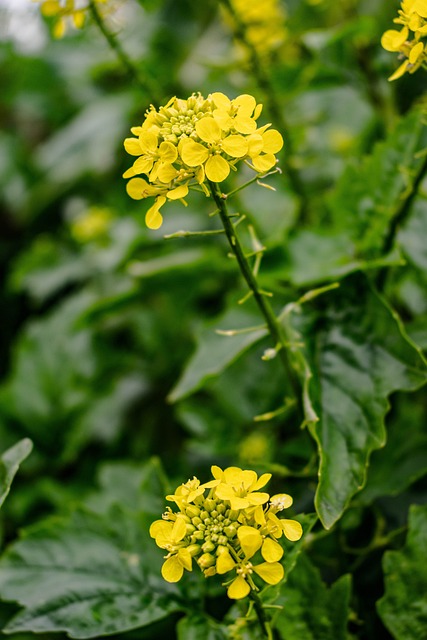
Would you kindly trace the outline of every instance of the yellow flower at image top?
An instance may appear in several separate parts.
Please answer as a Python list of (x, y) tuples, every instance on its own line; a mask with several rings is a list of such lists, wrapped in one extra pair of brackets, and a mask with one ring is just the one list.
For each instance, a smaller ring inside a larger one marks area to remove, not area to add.
[(388, 80), (394, 80), (403, 76), (406, 72), (413, 73), (421, 67), (427, 67), (427, 52), (424, 40), (427, 35), (427, 0), (403, 0), (401, 4), (401, 8), (398, 12), (398, 17), (393, 21), (403, 27), (399, 30), (392, 29), (386, 31), (383, 35), (381, 41), (382, 47), (388, 51), (399, 53), (399, 57), (404, 60), (398, 68)]
[(255, 471), (232, 467), (223, 470), (213, 465), (212, 470), (213, 479), (202, 485), (196, 477), (179, 486), (173, 495), (166, 496), (168, 500), (175, 503), (178, 510), (174, 511), (168, 507), (161, 520), (157, 520), (150, 526), (150, 533), (158, 546), (167, 552), (162, 569), (162, 577), (169, 582), (178, 582), (186, 570), (191, 571), (195, 562), (206, 577), (229, 574), (226, 578), (227, 594), (230, 599), (240, 599), (260, 589), (256, 583), (260, 580), (270, 585), (278, 584), (284, 576), (284, 570), (280, 561), (285, 551), (278, 541), (283, 535), (290, 541), (299, 541), (303, 532), (300, 523), (295, 520), (280, 518), (277, 514), (292, 505), (292, 498), (286, 494), (278, 494), (271, 497), (267, 492), (261, 491), (272, 477), (268, 472), (258, 477)]
[[(89, 0), (32, 0), (41, 3), (41, 13), (46, 17), (54, 19), (53, 34), (55, 38), (62, 38), (67, 29), (67, 25), (70, 24), (79, 29), (83, 27), (85, 20), (86, 14), (89, 4)], [(95, 0), (96, 4), (105, 4), (108, 0)]]
[(160, 210), (167, 200), (179, 200), (186, 204), (184, 199), (192, 188), (197, 187), (209, 195), (206, 183), (221, 183), (235, 170), (237, 163), (244, 162), (258, 174), (267, 173), (277, 162), (275, 155), (283, 146), (282, 135), (267, 124), (259, 128), (257, 122), (263, 108), (252, 95), (244, 94), (232, 100), (222, 93), (216, 92), (205, 98), (199, 93), (191, 95), (188, 99), (172, 98), (168, 103), (157, 110), (151, 105), (142, 124), (131, 129), (134, 137), (124, 140), (125, 151), (136, 158), (132, 166), (124, 173), (123, 178), (130, 178), (126, 188), (129, 196), (136, 200), (155, 196), (155, 203), (147, 212), (145, 222), (150, 229), (160, 228), (163, 219)]
[(278, 48), (286, 39), (285, 18), (286, 18), (283, 6), (278, 0), (264, 0), (262, 3), (257, 0), (230, 0), (231, 8), (235, 15), (235, 18), (227, 12), (225, 20), (236, 31), (238, 31), (238, 25), (233, 24), (236, 18), (244, 30), (244, 37), (247, 44), (254, 48), (259, 55), (262, 56), (271, 52)]

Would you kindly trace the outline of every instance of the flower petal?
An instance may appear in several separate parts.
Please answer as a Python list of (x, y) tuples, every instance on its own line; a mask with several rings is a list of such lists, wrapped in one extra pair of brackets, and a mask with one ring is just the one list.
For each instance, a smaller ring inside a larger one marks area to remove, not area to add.
[(166, 202), (166, 197), (160, 195), (156, 200), (154, 204), (147, 212), (145, 218), (145, 222), (148, 228), (155, 230), (159, 228), (162, 224), (163, 220), (162, 216), (159, 211), (160, 207)]
[(250, 134), (256, 131), (257, 126), (255, 120), (249, 117), (238, 115), (234, 118), (233, 123), (234, 127), (239, 133), (244, 134)]
[(142, 155), (134, 162), (133, 167), (135, 174), (141, 174), (139, 173), (148, 174), (153, 166), (153, 158)]
[(242, 549), (245, 554), (246, 558), (251, 558), (262, 545), (262, 537), (260, 532), (256, 529), (249, 526), (241, 525), (237, 531), (237, 535)]
[[(171, 200), (177, 200), (183, 198), (188, 195), (189, 189), (187, 184), (181, 185), (167, 192), (167, 198)], [(186, 501), (190, 502), (196, 498), (199, 494), (200, 496), (203, 492), (203, 488), (199, 488), (196, 492), (191, 492), (196, 495), (192, 496), (190, 493)]]
[(286, 537), (288, 539), (291, 541), (296, 541), (300, 539), (303, 533), (302, 527), (300, 523), (294, 520), (280, 519), (281, 526)]
[(173, 555), (165, 561), (161, 569), (161, 573), (163, 577), (166, 581), (171, 583), (178, 582), (181, 578), (183, 574), (184, 570), (182, 565), (176, 555)]
[(248, 151), (248, 143), (246, 139), (242, 136), (238, 135), (231, 135), (223, 140), (222, 145), (222, 149), (230, 156), (234, 158), (240, 158), (246, 155)]
[(271, 128), (261, 135), (264, 143), (263, 150), (264, 153), (273, 154), (277, 153), (282, 149), (283, 145), (283, 139), (281, 135), (278, 131)]
[(232, 104), (234, 107), (238, 106), (238, 112), (239, 116), (245, 116), (250, 117), (252, 114), (256, 106), (256, 100), (252, 95), (248, 94), (243, 94), (232, 100)]
[(217, 121), (212, 117), (208, 116), (202, 118), (196, 122), (195, 129), (198, 136), (204, 141), (208, 143), (214, 143), (218, 142), (221, 138), (221, 128)]
[(271, 585), (276, 584), (281, 581), (284, 576), (284, 570), (282, 565), (278, 563), (271, 563), (267, 562), (256, 566), (252, 569), (266, 582)]
[(263, 474), (262, 474), (253, 487), (251, 487), (252, 491), (255, 491), (265, 486), (270, 480), (273, 474), (269, 473), (265, 473)]
[(221, 182), (227, 178), (230, 172), (230, 167), (228, 162), (224, 158), (219, 155), (215, 155), (210, 157), (207, 161), (205, 166), (205, 170), (207, 178), (213, 182)]
[(234, 568), (236, 564), (228, 551), (225, 551), (219, 555), (216, 562), (216, 567), (217, 573), (221, 575), (229, 571)]
[(381, 42), (382, 47), (386, 50), (394, 52), (399, 51), (401, 47), (407, 39), (409, 32), (407, 27), (404, 27), (401, 31), (393, 30), (388, 30), (382, 35)]
[(220, 92), (215, 92), (211, 94), (210, 95), (211, 99), (213, 100), (216, 107), (222, 110), (228, 111), (231, 107), (231, 102), (229, 98), (224, 94)]
[(146, 153), (153, 153), (157, 151), (158, 139), (157, 135), (152, 132), (148, 131), (143, 131), (140, 136), (139, 140), (142, 150)]
[(124, 145), (126, 152), (132, 155), (138, 156), (142, 154), (142, 149), (139, 140), (135, 138), (126, 138), (124, 141)]
[(126, 190), (129, 196), (135, 200), (139, 200), (145, 197), (144, 193), (144, 189), (148, 186), (147, 182), (141, 178), (133, 178), (126, 184)]
[(266, 538), (263, 543), (261, 550), (261, 554), (266, 561), (271, 563), (276, 562), (282, 558), (284, 551), (280, 544), (270, 538)]
[(172, 163), (177, 159), (178, 154), (176, 146), (169, 142), (163, 141), (159, 147), (159, 154), (160, 158), (163, 162), (167, 162)]
[(258, 173), (264, 173), (270, 170), (276, 163), (276, 157), (272, 154), (263, 154), (252, 158), (253, 167), (254, 166)]
[(200, 165), (205, 162), (209, 155), (208, 149), (201, 144), (196, 142), (192, 140), (185, 140), (180, 149), (181, 157), (184, 163), (191, 167), (195, 167)]
[(246, 597), (250, 591), (250, 585), (245, 581), (243, 577), (239, 576), (232, 582), (227, 591), (227, 594), (230, 599), (240, 599)]

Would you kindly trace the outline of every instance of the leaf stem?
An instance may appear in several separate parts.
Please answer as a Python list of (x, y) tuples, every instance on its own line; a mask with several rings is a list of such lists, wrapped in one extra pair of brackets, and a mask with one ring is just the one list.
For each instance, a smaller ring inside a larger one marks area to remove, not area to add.
[(148, 77), (142, 78), (140, 73), (131, 60), (116, 37), (116, 35), (110, 31), (96, 5), (95, 0), (90, 0), (88, 7), (94, 21), (111, 48), (115, 53), (130, 77), (142, 91), (142, 92), (151, 96), (150, 101), (155, 102), (157, 101), (153, 98), (156, 96), (157, 92), (152, 82)]
[(275, 345), (281, 345), (278, 355), (280, 358), (296, 398), (299, 398), (299, 383), (290, 365), (287, 354), (287, 345), (291, 342), (284, 333), (284, 329), (278, 320), (266, 296), (259, 287), (256, 279), (250, 267), (228, 212), (226, 201), (227, 196), (222, 193), (217, 183), (209, 182), (208, 183), (213, 198), (217, 206), (222, 223), (233, 254), (237, 260), (241, 272), (264, 318)]
[(252, 601), (254, 609), (264, 636), (266, 638), (269, 640), (273, 640), (273, 633), (265, 612), (262, 602), (258, 595), (251, 589), (249, 597)]

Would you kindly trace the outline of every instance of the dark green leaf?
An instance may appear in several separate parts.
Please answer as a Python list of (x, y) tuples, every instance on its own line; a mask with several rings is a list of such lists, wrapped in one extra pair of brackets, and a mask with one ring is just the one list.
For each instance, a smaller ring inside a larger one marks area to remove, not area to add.
[(224, 640), (228, 637), (217, 622), (206, 615), (201, 616), (188, 616), (180, 620), (177, 626), (178, 640)]
[(385, 625), (396, 640), (420, 640), (425, 637), (427, 626), (427, 575), (426, 568), (427, 546), (427, 506), (413, 506), (410, 512), (408, 537), (404, 548), (400, 551), (389, 551), (385, 553), (383, 561), (385, 576), (385, 594), (377, 603), (378, 611)]
[(31, 441), (27, 438), (25, 438), (9, 449), (0, 457), (0, 508), (9, 493), (11, 484), (16, 473), (20, 465), (31, 452), (33, 445)]
[(425, 362), (419, 352), (406, 338), (401, 324), (397, 317), (375, 293), (363, 276), (347, 279), (345, 289), (330, 292), (327, 305), (314, 324), (306, 328), (307, 344), (311, 344), (312, 367), (314, 374), (311, 389), (318, 407), (319, 423), (310, 425), (310, 430), (318, 445), (320, 457), (319, 480), (315, 502), (318, 513), (325, 527), (331, 527), (347, 506), (352, 496), (364, 486), (370, 453), (384, 445), (386, 439), (384, 417), (389, 407), (388, 396), (395, 390), (415, 390), (426, 382)]
[(75, 512), (70, 518), (50, 518), (26, 531), (24, 537), (7, 550), (0, 563), (0, 593), (3, 600), (18, 602), (24, 608), (4, 628), (5, 633), (28, 631), (37, 632), (66, 631), (72, 638), (87, 638), (123, 632), (150, 624), (179, 609), (176, 588), (164, 582), (160, 575), (161, 553), (157, 553), (154, 545), (148, 534), (149, 521), (117, 508), (102, 516), (82, 511)]
[(277, 619), (277, 629), (282, 640), (347, 640), (348, 636), (347, 629), (349, 614), (349, 602), (351, 590), (351, 577), (347, 575), (343, 576), (329, 589), (322, 581), (318, 569), (312, 565), (307, 556), (301, 555), (296, 568), (292, 573), (287, 582), (282, 584), (279, 597), (275, 604), (281, 605), (283, 608)]

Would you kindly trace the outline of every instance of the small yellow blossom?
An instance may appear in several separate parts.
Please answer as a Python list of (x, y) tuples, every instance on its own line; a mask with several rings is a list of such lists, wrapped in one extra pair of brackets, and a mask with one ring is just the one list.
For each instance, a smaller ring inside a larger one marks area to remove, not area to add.
[[(78, 29), (82, 28), (84, 24), (89, 4), (89, 0), (32, 0), (41, 3), (40, 9), (43, 16), (54, 19), (53, 36), (59, 38), (63, 37), (67, 29), (68, 23)], [(95, 0), (96, 3), (101, 5), (106, 3), (109, 0)]]
[(257, 579), (274, 586), (284, 578), (284, 569), (280, 562), (285, 551), (278, 540), (283, 534), (291, 541), (299, 540), (302, 535), (301, 525), (296, 521), (279, 518), (276, 514), (292, 505), (292, 498), (287, 494), (277, 494), (270, 498), (268, 493), (256, 491), (266, 485), (272, 475), (267, 473), (258, 478), (255, 471), (231, 467), (223, 470), (213, 465), (212, 470), (213, 479), (203, 484), (195, 477), (180, 485), (167, 499), (175, 503), (180, 510), (176, 512), (168, 507), (161, 520), (157, 520), (150, 526), (150, 533), (159, 547), (167, 551), (162, 569), (162, 576), (169, 582), (176, 582), (182, 578), (185, 569), (191, 571), (193, 558), (205, 576), (233, 574), (224, 584), (227, 588), (227, 595), (232, 599), (240, 599), (258, 589)]
[(254, 49), (259, 56), (266, 56), (278, 48), (284, 41), (287, 35), (285, 24), (285, 20), (286, 16), (282, 4), (277, 0), (263, 0), (263, 3), (258, 0), (231, 0), (232, 15), (230, 12), (224, 13), (225, 20), (236, 33), (243, 27), (245, 39), (248, 45)]
[(402, 26), (401, 30), (391, 29), (386, 31), (383, 35), (381, 41), (382, 47), (388, 51), (399, 53), (399, 58), (404, 60), (388, 80), (394, 80), (401, 77), (407, 72), (412, 74), (422, 66), (427, 68), (427, 48), (423, 40), (427, 35), (427, 0), (403, 0), (401, 4), (401, 8), (398, 12), (398, 17), (394, 19), (394, 22)]
[(231, 171), (235, 171), (237, 162), (243, 161), (257, 173), (262, 174), (268, 172), (277, 162), (275, 154), (284, 146), (280, 132), (270, 129), (270, 123), (258, 128), (257, 121), (263, 108), (251, 95), (243, 94), (231, 100), (224, 93), (216, 92), (205, 98), (198, 92), (185, 100), (173, 97), (168, 103), (157, 110), (151, 105), (142, 124), (131, 129), (133, 136), (125, 139), (124, 146), (127, 153), (136, 158), (131, 167), (122, 176), (130, 179), (126, 186), (129, 196), (137, 200), (155, 196), (155, 203), (149, 209), (145, 218), (147, 226), (152, 229), (160, 228), (163, 220), (160, 209), (169, 200), (179, 200), (185, 205), (185, 200), (191, 188), (197, 187), (209, 196), (209, 191), (205, 183), (220, 183), (227, 179)]
[(104, 207), (93, 206), (86, 211), (71, 222), (71, 232), (74, 238), (79, 242), (84, 243), (98, 240), (104, 238), (111, 224), (113, 217), (111, 211)]

